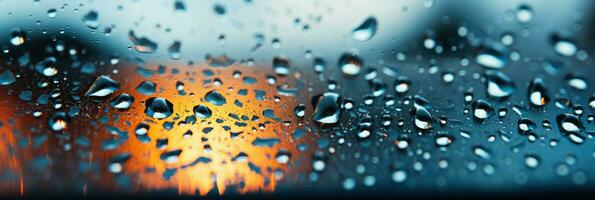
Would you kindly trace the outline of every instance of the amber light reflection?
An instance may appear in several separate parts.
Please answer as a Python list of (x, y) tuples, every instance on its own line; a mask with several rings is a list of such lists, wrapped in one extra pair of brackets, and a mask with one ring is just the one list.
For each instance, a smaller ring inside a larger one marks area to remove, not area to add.
[[(100, 166), (100, 176), (87, 173), (83, 178), (85, 183), (83, 190), (94, 187), (109, 191), (132, 192), (175, 188), (182, 194), (206, 194), (215, 190), (221, 194), (229, 190), (241, 192), (274, 191), (277, 182), (283, 178), (297, 177), (298, 172), (308, 169), (311, 148), (307, 151), (297, 151), (297, 145), (302, 143), (311, 144), (314, 139), (309, 132), (305, 138), (296, 139), (291, 136), (296, 128), (304, 126), (304, 120), (293, 116), (293, 109), (299, 101), (299, 97), (278, 95), (275, 87), (293, 77), (280, 78), (276, 84), (268, 84), (265, 77), (272, 71), (259, 68), (234, 65), (225, 68), (204, 66), (178, 67), (179, 73), (172, 73), (172, 67), (168, 67), (163, 74), (158, 73), (157, 66), (148, 69), (155, 73), (147, 78), (137, 74), (134, 67), (118, 67), (119, 73), (108, 75), (120, 83), (120, 89), (103, 102), (97, 103), (85, 98), (82, 104), (88, 107), (81, 109), (81, 114), (69, 122), (65, 131), (73, 135), (83, 134), (91, 138), (91, 142), (88, 156), (81, 159), (72, 154), (48, 149), (53, 148), (60, 149), (61, 142), (56, 142), (54, 136), (64, 133), (53, 133), (43, 147), (32, 150), (24, 148), (17, 149), (18, 153), (12, 155), (7, 147), (16, 145), (16, 141), (11, 130), (18, 129), (30, 141), (33, 136), (22, 125), (29, 120), (37, 120), (47, 128), (47, 114), (40, 118), (34, 119), (30, 114), (23, 117), (13, 116), (0, 118), (2, 122), (13, 121), (10, 125), (6, 124), (0, 127), (0, 146), (0, 169), (10, 169), (20, 176), (32, 176), (23, 165), (27, 165), (32, 157), (47, 154), (56, 157), (90, 163)], [(165, 119), (154, 119), (146, 115), (144, 101), (151, 97), (164, 97), (173, 104), (174, 114)], [(134, 102), (128, 110), (121, 111), (110, 107), (109, 102), (114, 96), (125, 93), (134, 97)], [(195, 123), (185, 122), (186, 118), (193, 115), (193, 107), (202, 104), (212, 109), (212, 116), (206, 119), (197, 119)], [(0, 180), (0, 191), (7, 191), (13, 193), (23, 190), (27, 191), (27, 181), (21, 189), (22, 179)], [(131, 157), (122, 164), (121, 172), (115, 173), (109, 171), (111, 157), (128, 153)], [(211, 90), (219, 91), (226, 99), (226, 104), (219, 106), (206, 102), (203, 97)], [(136, 126), (140, 123), (147, 123), (150, 127), (147, 133), (151, 141), (143, 144), (134, 134)], [(156, 93), (148, 95), (140, 94), (135, 88), (143, 81), (149, 81), (156, 84)], [(166, 162), (160, 157), (163, 153), (182, 149), (177, 161)], [(280, 141), (271, 147), (252, 145), (257, 138), (266, 139), (276, 138)], [(120, 145), (112, 150), (103, 150), (101, 144), (109, 140), (121, 141)], [(289, 152), (290, 158), (288, 163), (278, 162), (275, 158), (278, 152)], [(18, 113), (18, 107), (0, 107), (3, 113)], [(121, 176), (128, 176), (132, 181), (128, 185), (115, 181)], [(263, 115), (264, 109), (271, 109), (277, 119), (272, 119)], [(107, 131), (107, 127), (113, 127), (127, 134), (127, 139), (120, 134)], [(255, 90), (265, 91), (264, 100), (257, 100)], [(167, 139), (167, 145), (157, 149), (157, 141)], [(243, 80), (247, 77), (254, 78), (256, 82), (249, 85)], [(109, 117), (108, 122), (104, 124), (96, 122), (101, 117)], [(50, 167), (46, 171), (58, 171), (67, 175), (72, 172), (55, 170)], [(163, 125), (168, 121), (174, 125), (168, 130)], [(238, 95), (240, 89), (247, 89), (247, 95)], [(4, 101), (13, 101), (16, 105), (21, 104), (17, 98)], [(233, 159), (242, 154), (246, 155), (247, 159)], [(205, 70), (212, 72), (213, 76), (205, 76)], [(213, 128), (210, 132), (204, 133), (205, 128)], [(73, 150), (77, 150), (77, 144), (73, 143)], [(99, 123), (99, 128), (89, 125)], [(236, 104), (236, 100), (241, 103), (241, 107)], [(185, 95), (180, 95), (180, 88)], [(25, 180), (36, 180), (30, 177)]]

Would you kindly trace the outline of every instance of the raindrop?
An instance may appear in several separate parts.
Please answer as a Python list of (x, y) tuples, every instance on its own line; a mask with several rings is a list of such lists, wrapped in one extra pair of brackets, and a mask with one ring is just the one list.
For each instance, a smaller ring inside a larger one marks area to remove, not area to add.
[(501, 72), (492, 70), (487, 70), (485, 74), (486, 78), (486, 90), (489, 97), (500, 99), (503, 99), (511, 95), (515, 92), (516, 88), (512, 80), (508, 76)]
[(273, 59), (273, 68), (275, 73), (280, 76), (284, 76), (288, 74), (289, 73), (290, 61), (287, 57), (283, 56), (278, 56)]
[(557, 124), (561, 132), (566, 134), (567, 137), (573, 142), (577, 144), (580, 144), (584, 142), (584, 138), (585, 137), (580, 134), (584, 129), (584, 127), (582, 123), (579, 118), (575, 115), (569, 114), (561, 114), (556, 117)]
[(206, 101), (214, 105), (219, 106), (226, 104), (226, 100), (224, 96), (217, 91), (216, 90), (212, 90), (207, 93), (206, 93), (204, 98), (205, 98)]
[(57, 10), (54, 8), (52, 8), (48, 10), (47, 13), (48, 17), (53, 18), (57, 15)]
[(587, 80), (582, 77), (574, 74), (570, 74), (566, 76), (565, 79), (568, 85), (573, 88), (579, 90), (586, 90), (588, 86)]
[(68, 116), (63, 112), (57, 112), (55, 113), (49, 117), (48, 122), (48, 123), (50, 127), (53, 131), (61, 131), (67, 128), (68, 123)]
[(494, 112), (494, 110), (490, 103), (484, 100), (478, 100), (473, 103), (473, 115), (475, 118), (476, 119), (480, 121), (484, 121), (490, 117)]
[(304, 104), (301, 104), (297, 105), (294, 109), (294, 113), (296, 117), (303, 117), (305, 116), (305, 112), (306, 108)]
[(545, 106), (549, 101), (549, 97), (547, 93), (546, 87), (542, 78), (535, 78), (530, 84), (529, 86), (528, 93), (529, 102), (533, 105), (538, 107)]
[(127, 110), (132, 104), (134, 100), (134, 98), (128, 94), (121, 94), (117, 96), (110, 102), (110, 104), (111, 106), (119, 110)]
[(84, 15), (82, 20), (84, 24), (88, 27), (92, 29), (97, 29), (99, 26), (100, 25), (98, 17), (98, 13), (95, 11), (89, 11), (88, 13)]
[(14, 74), (8, 69), (4, 69), (4, 72), (3, 70), (1, 74), (0, 72), (0, 85), (10, 85), (16, 81)]
[(407, 78), (403, 77), (399, 77), (396, 81), (395, 79), (394, 88), (395, 86), (395, 92), (398, 94), (402, 94), (406, 93), (409, 89), (411, 84), (409, 80)]
[(557, 34), (553, 34), (551, 38), (554, 48), (556, 52), (557, 53), (563, 56), (574, 56), (578, 49), (574, 41), (571, 40), (563, 37)]
[(486, 48), (481, 50), (475, 59), (477, 63), (487, 68), (496, 69), (500, 69), (505, 67), (508, 61), (507, 56), (502, 48), (490, 47), (486, 47)]
[(361, 72), (363, 65), (363, 61), (358, 57), (356, 53), (352, 52), (345, 52), (347, 53), (343, 53), (339, 59), (338, 65), (339, 65), (341, 71), (345, 76), (350, 77), (356, 76)]
[(129, 32), (129, 38), (134, 45), (135, 50), (141, 53), (151, 53), (155, 52), (158, 47), (157, 43), (156, 43), (149, 39), (144, 37), (140, 38), (136, 37), (136, 36), (132, 30), (130, 31)]
[(85, 94), (85, 96), (94, 97), (104, 97), (109, 95), (113, 93), (119, 89), (119, 83), (116, 81), (107, 76), (99, 76), (94, 82)]
[(20, 29), (14, 29), (11, 31), (10, 38), (11, 36), (10, 40), (11, 44), (15, 46), (19, 46), (23, 44), (26, 40), (26, 32)]
[(171, 59), (177, 60), (181, 58), (180, 50), (181, 46), (181, 42), (179, 41), (174, 41), (168, 49), (168, 52)]
[(201, 105), (197, 105), (199, 106), (195, 106), (193, 109), (194, 114), (197, 118), (204, 119), (211, 117), (212, 113), (212, 112), (207, 106)]
[(155, 83), (148, 81), (143, 81), (137, 86), (136, 90), (140, 93), (145, 95), (149, 95), (154, 94), (156, 90), (156, 86)]
[(334, 124), (339, 122), (341, 115), (341, 111), (342, 99), (340, 95), (336, 93), (329, 92), (322, 94), (318, 95), (312, 98), (312, 104), (314, 107), (314, 111), (313, 118), (317, 123), (326, 124)]
[(375, 17), (368, 17), (366, 20), (352, 31), (352, 38), (357, 41), (366, 41), (370, 39), (375, 35), (377, 28), (377, 21)]
[(157, 97), (158, 98), (154, 97), (147, 99), (145, 102), (146, 107), (144, 111), (146, 115), (156, 119), (163, 119), (168, 117), (173, 114), (173, 104), (166, 99), (165, 98)]
[(433, 128), (432, 127), (433, 119), (428, 109), (430, 109), (429, 102), (424, 98), (418, 95), (414, 95), (414, 108), (413, 113), (414, 123), (417, 128), (425, 130)]
[(518, 131), (522, 134), (528, 134), (532, 132), (537, 126), (535, 122), (532, 119), (528, 118), (522, 118), (518, 120)]
[(57, 61), (55, 57), (48, 57), (38, 63), (37, 64), (35, 67), (36, 71), (44, 75), (45, 76), (50, 77), (55, 75), (58, 74), (58, 70)]
[(532, 9), (527, 5), (520, 5), (517, 10), (515, 15), (517, 20), (522, 23), (527, 23), (531, 21), (534, 15), (534, 13)]

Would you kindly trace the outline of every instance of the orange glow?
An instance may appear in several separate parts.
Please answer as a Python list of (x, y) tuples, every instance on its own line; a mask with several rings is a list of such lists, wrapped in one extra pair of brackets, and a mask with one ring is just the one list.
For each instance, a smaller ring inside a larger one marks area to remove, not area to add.
[[(88, 105), (87, 109), (81, 108), (81, 114), (69, 122), (62, 123), (70, 133), (91, 135), (90, 154), (87, 158), (80, 160), (68, 152), (58, 153), (71, 159), (100, 165), (101, 169), (100, 179), (93, 179), (98, 176), (90, 171), (81, 192), (86, 194), (88, 190), (97, 187), (107, 190), (126, 192), (127, 187), (117, 184), (115, 177), (119, 176), (108, 171), (111, 157), (124, 153), (129, 153), (131, 157), (122, 165), (121, 174), (130, 176), (132, 192), (176, 188), (180, 194), (199, 194), (204, 195), (215, 189), (221, 194), (228, 190), (240, 192), (274, 191), (278, 180), (284, 177), (294, 176), (308, 167), (308, 152), (297, 151), (297, 143), (311, 143), (314, 138), (303, 138), (295, 141), (292, 137), (293, 131), (304, 122), (293, 115), (293, 109), (298, 102), (297, 97), (279, 95), (276, 91), (277, 85), (266, 84), (266, 75), (271, 70), (235, 65), (223, 68), (200, 66), (177, 68), (180, 72), (172, 75), (170, 67), (165, 74), (155, 74), (149, 77), (142, 77), (135, 72), (133, 67), (119, 67), (119, 73), (108, 75), (120, 83), (120, 89), (101, 103), (93, 102), (84, 97), (82, 105)], [(51, 137), (40, 149), (30, 150), (24, 149), (16, 156), (10, 155), (5, 148), (0, 149), (0, 169), (8, 168), (25, 177), (31, 175), (24, 171), (22, 165), (27, 165), (34, 155), (55, 154), (51, 149), (61, 149), (61, 143), (54, 141), (55, 137)], [(162, 97), (173, 103), (174, 113), (167, 118), (159, 120), (148, 117), (144, 112), (145, 108), (144, 101), (151, 97)], [(108, 139), (120, 139), (118, 135), (105, 130), (109, 125), (127, 133), (128, 137), (121, 145), (112, 150), (102, 150), (101, 143)], [(129, 110), (119, 111), (109, 106), (109, 102), (114, 97), (125, 92), (135, 98)], [(195, 124), (184, 122), (185, 118), (193, 115), (193, 106), (204, 104), (212, 110), (212, 116), (206, 119), (197, 119)], [(48, 128), (45, 118), (52, 113), (43, 113), (44, 118), (36, 119), (30, 115), (11, 118), (16, 120), (12, 127), (17, 129), (33, 119)], [(226, 99), (226, 105), (216, 106), (204, 100), (205, 94), (212, 90), (220, 92)], [(147, 135), (151, 138), (150, 143), (142, 143), (135, 136), (135, 127), (142, 122), (150, 125)], [(143, 81), (150, 81), (156, 84), (156, 93), (149, 95), (140, 94), (135, 88)], [(15, 145), (17, 141), (9, 134), (10, 126), (2, 126), (0, 136), (7, 139), (0, 140), (0, 146)], [(272, 147), (254, 146), (253, 141), (258, 138), (276, 138), (280, 141)], [(183, 150), (175, 162), (166, 162), (160, 157), (165, 151)], [(289, 163), (280, 163), (275, 160), (275, 155), (281, 150), (289, 152), (290, 159)], [(0, 180), (0, 191), (16, 191), (10, 187), (23, 183), (22, 178), (19, 183), (11, 183), (4, 185)], [(101, 116), (110, 116), (107, 123), (95, 128), (88, 124), (95, 123)], [(58, 176), (49, 177), (50, 171), (57, 171), (65, 176), (76, 176), (52, 168), (50, 163), (46, 184)], [(179, 95), (176, 84), (177, 81), (183, 82), (185, 95)], [(158, 139), (167, 139), (167, 146), (161, 149), (156, 148)], [(262, 113), (266, 109), (271, 109), (275, 115), (276, 120), (267, 117)], [(257, 79), (256, 83), (246, 85), (243, 81), (244, 76)], [(177, 170), (168, 180), (163, 175), (168, 168)], [(257, 100), (255, 90), (265, 91), (264, 100)], [(248, 156), (246, 161), (232, 159), (242, 153)], [(173, 127), (169, 130), (163, 126), (163, 122), (173, 122)], [(214, 75), (209, 77), (202, 75), (205, 69), (211, 70)], [(247, 89), (248, 93), (244, 96), (237, 94), (240, 89)], [(11, 108), (0, 108), (2, 112), (12, 112)], [(203, 128), (213, 128), (209, 133), (203, 133)], [(26, 190), (28, 185), (26, 181), (20, 190)], [(218, 86), (213, 83), (217, 78), (222, 84)], [(242, 107), (236, 106), (235, 99), (242, 103)], [(18, 99), (5, 100), (20, 104)], [(242, 72), (239, 77), (232, 75), (237, 71)], [(183, 136), (188, 131), (192, 131), (192, 136)], [(301, 165), (293, 165), (300, 159)], [(31, 138), (31, 133), (22, 132)], [(232, 138), (232, 132), (238, 136)], [(235, 119), (234, 113), (241, 120)]]

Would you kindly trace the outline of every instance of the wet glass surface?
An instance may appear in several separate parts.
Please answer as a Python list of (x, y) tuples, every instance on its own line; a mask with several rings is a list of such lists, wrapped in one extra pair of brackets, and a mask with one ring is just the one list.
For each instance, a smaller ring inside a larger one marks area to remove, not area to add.
[(593, 24), (595, 3), (590, 1), (448, 1), (432, 0), (410, 1), (267, 1), (263, 0), (221, 1), (158, 0), (93, 1), (0, 0), (0, 46), (0, 196), (15, 197), (128, 195), (146, 197), (287, 197), (296, 198), (338, 196), (363, 197), (403, 196), (412, 197), (452, 197), (475, 194), (588, 193), (595, 183), (595, 114), (595, 70), (591, 56), (595, 42)]

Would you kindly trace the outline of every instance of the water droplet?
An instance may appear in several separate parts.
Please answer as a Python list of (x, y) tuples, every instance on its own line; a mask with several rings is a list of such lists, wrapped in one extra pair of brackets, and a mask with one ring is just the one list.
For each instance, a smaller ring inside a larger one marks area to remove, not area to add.
[(294, 113), (296, 117), (303, 117), (305, 116), (305, 112), (306, 108), (304, 104), (301, 104), (297, 105), (294, 109)]
[(98, 13), (95, 11), (89, 11), (88, 13), (84, 15), (82, 20), (84, 24), (88, 27), (92, 29), (97, 29), (99, 26), (100, 25), (98, 17)]
[(370, 39), (375, 35), (377, 28), (377, 21), (375, 17), (368, 17), (366, 20), (352, 31), (352, 38), (357, 41), (366, 41)]
[(487, 150), (480, 146), (475, 146), (473, 149), (473, 153), (479, 157), (483, 158), (484, 159), (488, 159), (492, 156), (491, 155)]
[(575, 42), (570, 39), (560, 36), (562, 35), (554, 34), (551, 38), (554, 48), (556, 52), (557, 53), (563, 56), (574, 56), (578, 49), (575, 43)]
[(439, 135), (437, 135), (435, 139), (435, 144), (440, 147), (444, 147), (449, 145), (453, 142), (453, 138), (449, 135), (443, 134)]
[(527, 23), (531, 21), (534, 15), (534, 13), (532, 9), (527, 5), (520, 5), (517, 10), (515, 15), (517, 20), (522, 23)]
[(430, 109), (430, 105), (428, 101), (424, 98), (418, 95), (414, 95), (414, 108), (413, 113), (414, 123), (417, 128), (425, 130), (430, 129), (434, 126), (432, 126), (433, 122), (433, 119), (428, 109)]
[(283, 56), (278, 56), (273, 59), (273, 68), (275, 73), (280, 76), (284, 76), (288, 74), (289, 74), (290, 61), (287, 57)]
[(582, 77), (574, 74), (570, 74), (566, 76), (565, 79), (568, 85), (572, 88), (579, 90), (586, 90), (588, 86), (587, 80)]
[(214, 105), (219, 106), (226, 104), (226, 100), (224, 96), (217, 91), (216, 90), (212, 90), (205, 94), (205, 97), (204, 97), (206, 101)]
[(132, 104), (134, 100), (134, 98), (128, 94), (121, 94), (117, 96), (110, 102), (110, 104), (111, 106), (119, 110), (127, 110)]
[(531, 155), (529, 155), (525, 157), (525, 163), (527, 167), (532, 168), (537, 168), (539, 165), (540, 160), (537, 156)]
[(181, 58), (180, 50), (181, 46), (181, 42), (179, 41), (174, 41), (168, 49), (168, 52), (171, 59), (177, 60)]
[(54, 8), (50, 8), (52, 9), (48, 9), (47, 13), (48, 17), (53, 18), (57, 15), (57, 10)]
[(518, 120), (518, 131), (522, 134), (528, 134), (532, 132), (536, 127), (537, 126), (535, 122), (532, 119), (528, 118), (522, 118)]
[(478, 100), (473, 103), (473, 115), (475, 118), (476, 119), (480, 121), (484, 121), (490, 117), (494, 112), (494, 110), (490, 103), (484, 100)]
[(409, 80), (407, 78), (403, 77), (399, 77), (396, 81), (395, 79), (394, 88), (395, 86), (395, 92), (398, 94), (403, 94), (407, 92), (408, 91), (411, 84)]
[(15, 46), (19, 46), (23, 44), (26, 40), (26, 32), (20, 29), (14, 29), (11, 31), (10, 38), (11, 36), (10, 40), (11, 44)]
[(339, 66), (341, 71), (345, 76), (350, 77), (356, 76), (360, 73), (363, 66), (363, 61), (358, 57), (356, 53), (352, 52), (347, 52), (342, 54), (339, 60), (338, 65)]
[(546, 87), (542, 78), (535, 78), (530, 84), (529, 86), (528, 93), (529, 102), (533, 105), (538, 107), (545, 106), (549, 101), (549, 97), (547, 93)]
[(135, 50), (141, 53), (151, 53), (155, 52), (158, 47), (157, 43), (156, 43), (149, 39), (144, 37), (140, 38), (137, 37), (132, 30), (130, 31), (129, 32), (129, 38), (134, 45)]
[(58, 70), (57, 61), (55, 57), (48, 57), (38, 63), (37, 64), (35, 67), (35, 68), (37, 72), (42, 74), (45, 76), (50, 77), (55, 75), (58, 74)]
[(566, 134), (571, 141), (577, 144), (580, 144), (584, 142), (584, 138), (585, 137), (580, 134), (584, 129), (584, 127), (582, 123), (579, 118), (575, 115), (569, 114), (561, 114), (556, 117), (557, 124), (561, 132)]
[(336, 93), (329, 92), (316, 96), (312, 98), (312, 105), (314, 106), (314, 110), (313, 119), (317, 122), (323, 124), (334, 124), (339, 122), (341, 115), (341, 111), (342, 99), (340, 95)]
[(48, 122), (48, 123), (50, 127), (53, 131), (59, 131), (63, 130), (67, 128), (68, 116), (63, 112), (57, 112), (55, 113), (49, 117)]
[(154, 94), (156, 90), (156, 86), (155, 83), (148, 81), (143, 81), (137, 86), (136, 90), (140, 93), (145, 95), (149, 95)]
[(195, 106), (193, 109), (194, 114), (197, 118), (204, 119), (211, 117), (212, 113), (212, 112), (207, 106), (203, 105), (197, 105), (199, 106)]
[(503, 73), (499, 71), (487, 70), (485, 74), (486, 78), (486, 90), (489, 97), (500, 99), (503, 99), (511, 95), (515, 92), (516, 89), (512, 79), (511, 79)]
[(369, 81), (369, 85), (372, 90), (372, 94), (374, 97), (378, 97), (384, 95), (388, 87), (384, 81), (380, 79), (371, 79), (373, 80)]
[(145, 111), (145, 114), (153, 118), (158, 119), (163, 119), (168, 117), (173, 114), (173, 104), (166, 99), (165, 98), (157, 97), (158, 98), (154, 97), (147, 99), (145, 102), (146, 107), (144, 113)]
[(326, 63), (322, 58), (318, 58), (318, 57), (314, 59), (314, 71), (317, 73), (323, 73), (325, 71), (326, 67)]
[(10, 85), (17, 81), (16, 80), (14, 75), (11, 70), (7, 69), (3, 69), (5, 70), (1, 72), (3, 73), (0, 73), (0, 85)]
[(392, 180), (397, 183), (401, 183), (405, 181), (407, 179), (407, 175), (405, 171), (401, 170), (396, 170), (398, 171), (393, 172), (391, 176)]
[(119, 89), (119, 83), (116, 81), (107, 76), (99, 76), (94, 82), (85, 94), (85, 96), (94, 97), (104, 97), (109, 95), (113, 93)]
[(476, 57), (476, 62), (481, 65), (487, 68), (496, 69), (500, 69), (505, 67), (508, 62), (507, 57), (507, 56), (502, 48), (498, 48), (496, 46), (492, 47), (487, 47), (481, 50), (477, 56)]

